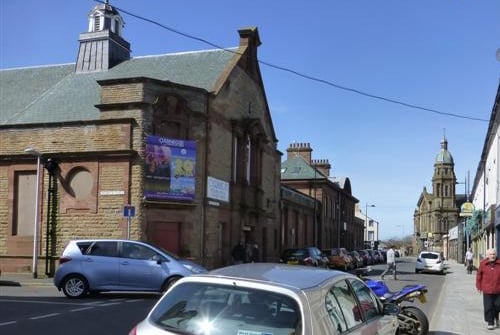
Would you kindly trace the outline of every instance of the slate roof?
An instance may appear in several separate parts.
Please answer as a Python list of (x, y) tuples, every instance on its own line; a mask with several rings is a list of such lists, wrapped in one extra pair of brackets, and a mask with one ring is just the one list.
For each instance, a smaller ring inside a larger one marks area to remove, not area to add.
[(292, 157), (281, 163), (281, 180), (300, 179), (326, 179), (327, 177), (322, 174), (319, 170), (311, 166), (300, 156)]
[[(69, 64), (0, 70), (0, 125), (13, 125), (20, 124), (91, 120), (99, 118), (99, 110), (94, 106), (100, 103), (100, 87), (97, 83), (98, 80), (144, 77), (190, 86), (213, 92), (215, 84), (230, 61), (235, 56), (234, 52), (223, 50), (207, 50), (201, 51), (132, 58), (104, 72), (88, 73), (74, 73), (75, 64)], [(233, 48), (228, 50), (237, 50)]]

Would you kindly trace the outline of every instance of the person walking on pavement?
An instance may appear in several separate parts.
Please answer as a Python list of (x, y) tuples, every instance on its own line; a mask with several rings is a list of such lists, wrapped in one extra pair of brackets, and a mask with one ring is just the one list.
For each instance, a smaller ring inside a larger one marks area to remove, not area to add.
[(469, 247), (465, 255), (466, 262), (466, 266), (467, 272), (468, 274), (472, 274), (473, 264), (473, 253)]
[(233, 264), (241, 264), (245, 262), (246, 255), (246, 251), (245, 248), (241, 242), (239, 242), (233, 249), (231, 254), (233, 259)]
[(496, 322), (496, 326), (499, 327), (498, 313), (500, 312), (500, 262), (497, 258), (495, 249), (488, 249), (486, 253), (486, 257), (481, 261), (476, 274), (476, 287), (478, 292), (483, 293), (484, 320), (488, 323), (487, 328), (492, 331), (495, 327), (495, 320)]
[(384, 280), (384, 277), (391, 269), (393, 273), (393, 279), (396, 280), (397, 280), (396, 272), (396, 268), (395, 255), (394, 246), (391, 246), (390, 249), (389, 249), (386, 254), (387, 258), (386, 264), (387, 262), (387, 267), (385, 271), (381, 274), (381, 280)]

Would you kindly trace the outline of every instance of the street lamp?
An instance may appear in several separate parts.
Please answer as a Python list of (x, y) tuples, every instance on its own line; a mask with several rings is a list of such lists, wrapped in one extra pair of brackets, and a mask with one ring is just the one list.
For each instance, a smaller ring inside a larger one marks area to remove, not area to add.
[[(377, 207), (373, 204), (370, 204), (366, 203), (365, 208), (365, 227), (367, 233), (366, 238), (368, 241), (368, 225), (369, 221), (368, 212), (368, 207)], [(378, 236), (377, 237), (378, 239)]]
[(34, 227), (33, 236), (34, 234), (33, 243), (33, 261), (32, 268), (33, 278), (37, 278), (37, 273), (38, 251), (38, 237), (39, 215), (39, 196), (40, 174), (40, 169), (41, 153), (33, 148), (29, 147), (24, 150), (24, 152), (33, 155), (37, 157), (37, 175), (36, 179), (35, 212)]

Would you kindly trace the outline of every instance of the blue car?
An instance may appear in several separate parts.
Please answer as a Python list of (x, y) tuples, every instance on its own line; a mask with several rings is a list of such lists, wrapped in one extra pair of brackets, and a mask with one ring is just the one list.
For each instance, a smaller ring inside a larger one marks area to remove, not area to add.
[(54, 285), (69, 298), (80, 298), (85, 296), (90, 292), (115, 291), (139, 291), (164, 292), (180, 278), (194, 274), (198, 274), (208, 272), (205, 268), (187, 259), (183, 259), (160, 248), (144, 242), (125, 240), (97, 239), (92, 240), (73, 240), (69, 242), (59, 260), (60, 264), (54, 276)]

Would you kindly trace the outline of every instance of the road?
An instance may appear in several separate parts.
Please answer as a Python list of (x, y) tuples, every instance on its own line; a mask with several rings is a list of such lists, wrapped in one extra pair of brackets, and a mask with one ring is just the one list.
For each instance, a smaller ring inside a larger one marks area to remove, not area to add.
[[(64, 295), (53, 287), (0, 287), (0, 335), (17, 335), (46, 334), (55, 335), (122, 334), (127, 334), (137, 322), (143, 319), (158, 299), (160, 295), (152, 294), (121, 294), (109, 293), (78, 300), (67, 299)], [(434, 312), (445, 277), (437, 274), (414, 274), (415, 258), (399, 258), (397, 263), (398, 273), (398, 280), (394, 281), (390, 275), (385, 276), (386, 282), (392, 291), (396, 291), (406, 285), (416, 283), (426, 284), (428, 290), (428, 302), (423, 305), (416, 301), (415, 304), (426, 313), (430, 321)], [(377, 279), (385, 268), (383, 264), (373, 266), (369, 277)]]
[[(114, 334), (127, 334), (139, 321), (143, 319), (160, 296), (153, 294), (104, 294), (90, 298), (78, 300), (70, 300), (63, 296), (54, 288), (29, 288), (32, 291), (40, 290), (40, 297), (35, 294), (31, 296), (0, 295), (0, 335), (11, 335), (49, 334), (53, 335)], [(50, 289), (52, 293), (48, 293)]]
[[(407, 285), (416, 283), (426, 285), (428, 290), (427, 297), (427, 303), (423, 304), (415, 300), (414, 304), (425, 312), (431, 322), (431, 320), (445, 279), (445, 275), (429, 273), (423, 273), (415, 274), (415, 266), (416, 258), (412, 257), (396, 258), (398, 275), (397, 276), (398, 280), (394, 281), (392, 278), (392, 272), (388, 273), (384, 278), (391, 291), (397, 291)], [(384, 264), (380, 264), (372, 266), (372, 270), (367, 277), (374, 279), (379, 279), (381, 274), (386, 267)]]

